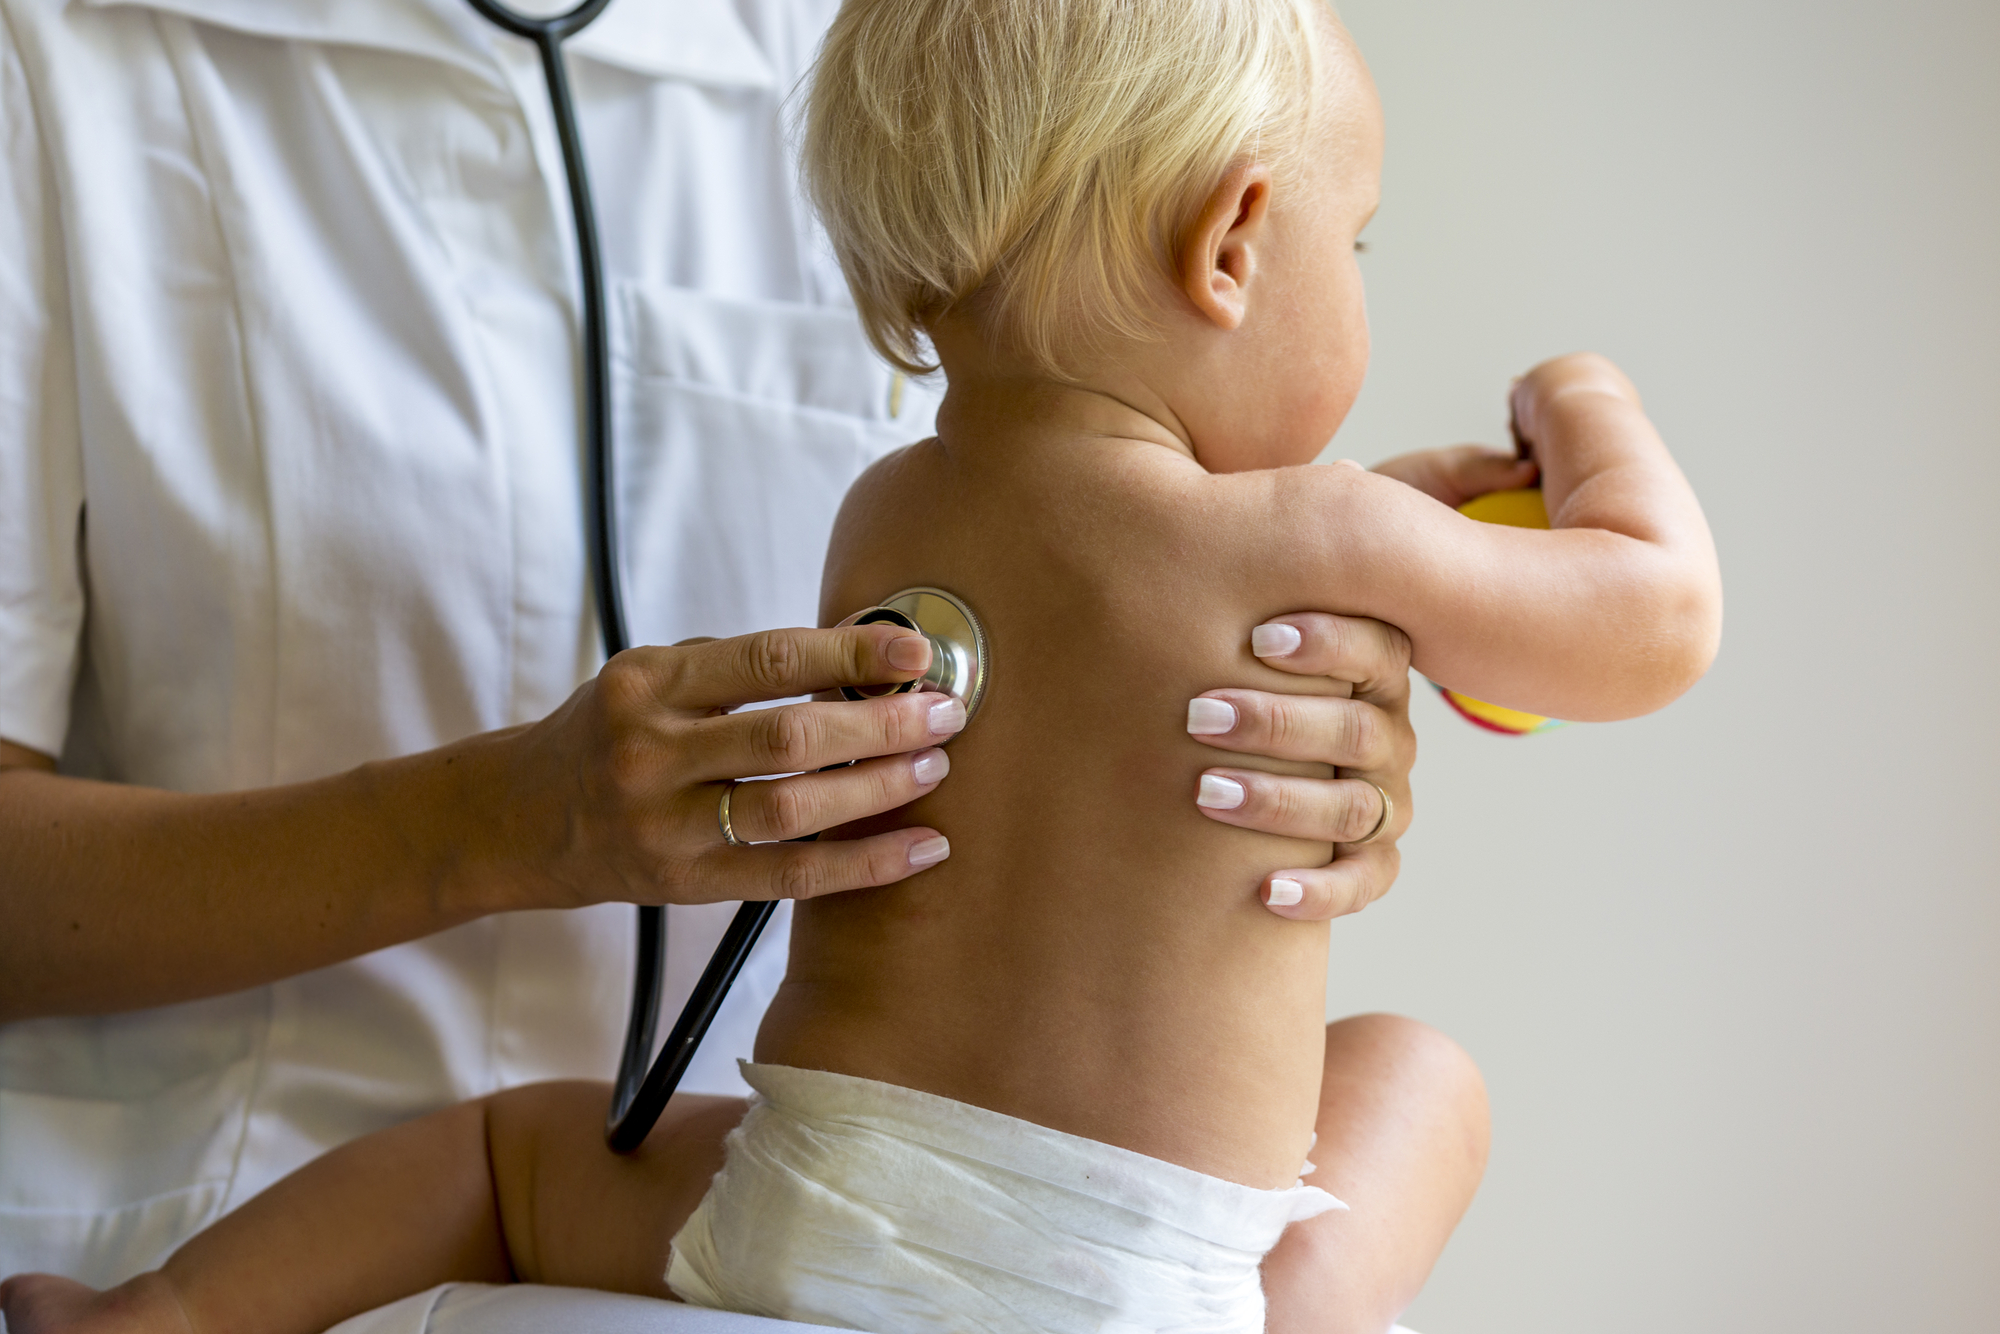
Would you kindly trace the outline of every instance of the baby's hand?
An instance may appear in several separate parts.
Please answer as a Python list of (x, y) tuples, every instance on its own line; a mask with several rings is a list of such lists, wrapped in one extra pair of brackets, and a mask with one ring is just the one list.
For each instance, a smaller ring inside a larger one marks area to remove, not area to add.
[(1513, 454), (1479, 445), (1468, 444), (1402, 455), (1376, 465), (1374, 472), (1399, 480), (1454, 508), (1490, 492), (1532, 486), (1539, 480), (1540, 451), (1550, 446), (1555, 407), (1562, 400), (1588, 394), (1612, 396), (1639, 407), (1639, 396), (1631, 382), (1617, 366), (1598, 354), (1584, 353), (1558, 357), (1542, 363), (1515, 382), (1510, 395), (1510, 427), (1518, 450)]
[(1534, 461), (1481, 445), (1468, 444), (1401, 455), (1377, 465), (1372, 471), (1403, 482), (1453, 508), (1484, 494), (1533, 485), (1538, 471)]
[(1548, 443), (1551, 411), (1560, 400), (1583, 394), (1601, 394), (1625, 400), (1640, 408), (1640, 396), (1631, 381), (1613, 362), (1595, 353), (1577, 353), (1551, 359), (1540, 364), (1516, 381), (1510, 394), (1511, 428), (1521, 458), (1537, 459), (1537, 447)]

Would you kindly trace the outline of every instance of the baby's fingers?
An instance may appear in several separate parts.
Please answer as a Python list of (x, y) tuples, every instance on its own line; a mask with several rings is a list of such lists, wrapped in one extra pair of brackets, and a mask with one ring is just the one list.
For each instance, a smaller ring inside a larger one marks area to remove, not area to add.
[(1530, 486), (1538, 473), (1534, 461), (1482, 445), (1468, 444), (1400, 456), (1377, 465), (1373, 471), (1401, 481), (1454, 508), (1472, 499), (1494, 491)]
[(1359, 911), (1383, 895), (1394, 881), (1399, 870), (1400, 855), (1394, 844), (1371, 844), (1342, 854), (1326, 867), (1280, 871), (1267, 878), (1259, 893), (1267, 909), (1279, 916), (1299, 921), (1322, 921)]
[(1452, 457), (1447, 464), (1447, 494), (1435, 497), (1454, 508), (1476, 498), (1494, 492), (1531, 486), (1538, 478), (1538, 466), (1534, 460), (1479, 446), (1464, 446), (1457, 450), (1445, 451)]

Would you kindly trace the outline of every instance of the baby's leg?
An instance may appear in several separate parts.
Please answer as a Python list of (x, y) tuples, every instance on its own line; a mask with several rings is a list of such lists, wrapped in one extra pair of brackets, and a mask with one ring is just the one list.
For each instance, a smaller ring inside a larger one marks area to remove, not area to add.
[(5, 1302), (10, 1334), (77, 1331), (81, 1334), (123, 1334), (127, 1331), (222, 1334), (248, 1329), (316, 1334), (345, 1317), (449, 1279), (506, 1280), (508, 1267), (487, 1158), (486, 1103), (460, 1104), (343, 1145), (292, 1174), (186, 1243), (162, 1269), (99, 1295), (42, 1275), (10, 1280)]
[(513, 1091), (492, 1117), (497, 1189), (515, 1278), (523, 1281), (674, 1298), (665, 1281), (670, 1242), (702, 1199), (723, 1161), (722, 1139), (742, 1119), (747, 1105), (743, 1099), (676, 1094), (644, 1144), (627, 1158), (611, 1154), (602, 1136), (609, 1087), (595, 1083), (542, 1084)]
[(734, 1098), (675, 1097), (644, 1146), (627, 1159), (604, 1148), (601, 1124), (610, 1091), (602, 1084), (569, 1083), (529, 1086), (456, 1106), (344, 1145), (287, 1177), (183, 1246), (164, 1268), (101, 1295), (52, 1276), (21, 1276), (0, 1290), (10, 1334), (248, 1334), (317, 1334), (348, 1317), (447, 1281), (534, 1281), (663, 1295), (669, 1243), (721, 1163), (721, 1138), (742, 1116), (744, 1103)]
[(1351, 1207), (1293, 1225), (1263, 1264), (1270, 1334), (1383, 1334), (1415, 1297), (1475, 1192), (1485, 1166), (1489, 1124), (1484, 1084), (1470, 1057), (1450, 1039), (1413, 1020), (1370, 1014), (1329, 1025), (1314, 1160), (1319, 1169), (1307, 1180), (1338, 1196)]

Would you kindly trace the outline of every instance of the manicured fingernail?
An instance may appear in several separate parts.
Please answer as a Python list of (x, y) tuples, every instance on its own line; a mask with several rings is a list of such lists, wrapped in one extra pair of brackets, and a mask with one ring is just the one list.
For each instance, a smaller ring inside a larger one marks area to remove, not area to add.
[(1269, 882), (1269, 891), (1266, 903), (1269, 907), (1292, 906), (1301, 902), (1303, 897), (1303, 888), (1300, 882), (1285, 878), (1275, 878)]
[(1293, 625), (1282, 623), (1267, 623), (1253, 629), (1251, 639), (1252, 653), (1261, 658), (1284, 656), (1298, 649), (1302, 643), (1302, 633)]
[(928, 728), (933, 735), (945, 735), (955, 733), (964, 728), (966, 721), (965, 705), (957, 699), (948, 697), (942, 702), (932, 705), (928, 711)]
[(1200, 779), (1197, 803), (1201, 807), (1213, 809), (1235, 809), (1243, 804), (1246, 794), (1244, 786), (1235, 780), (1212, 774), (1203, 774)]
[(944, 751), (936, 747), (916, 753), (913, 762), (913, 777), (918, 784), (932, 784), (938, 782), (949, 772), (949, 762)]
[(1189, 701), (1186, 728), (1191, 735), (1216, 735), (1228, 733), (1235, 728), (1237, 721), (1236, 709), (1226, 701), (1207, 697), (1201, 697)]
[(950, 855), (948, 840), (942, 836), (934, 836), (911, 845), (908, 854), (909, 864), (915, 868), (928, 867), (944, 860)]
[(899, 636), (889, 642), (884, 654), (892, 667), (902, 671), (922, 671), (929, 666), (931, 659), (931, 646), (927, 638), (920, 635)]

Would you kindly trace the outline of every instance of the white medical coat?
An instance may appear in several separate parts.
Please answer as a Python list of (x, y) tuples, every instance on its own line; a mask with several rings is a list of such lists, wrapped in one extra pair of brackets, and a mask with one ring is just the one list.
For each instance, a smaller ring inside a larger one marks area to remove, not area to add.
[[(301, 780), (544, 716), (599, 664), (581, 518), (572, 247), (559, 153), (532, 48), (483, 25), (460, 0), (0, 0), (0, 737), (62, 756), (65, 772), (205, 792)], [(837, 0), (620, 0), (568, 49), (606, 243), (629, 619), (637, 643), (813, 623), (824, 542), (843, 489), (876, 456), (929, 430), (934, 392), (900, 384), (866, 350), (838, 275), (797, 194), (781, 114)], [(43, 1268), (106, 1284), (151, 1265), (194, 1230), (310, 1157), (350, 1137), (510, 1082), (611, 1072), (630, 979), (630, 908), (500, 916), (250, 992), (108, 1018), (35, 1020), (0, 1027), (0, 1273)], [(724, 1092), (782, 967), (781, 918), (722, 1015), (686, 1086)], [(673, 1014), (732, 909), (674, 909), (667, 1011)]]

